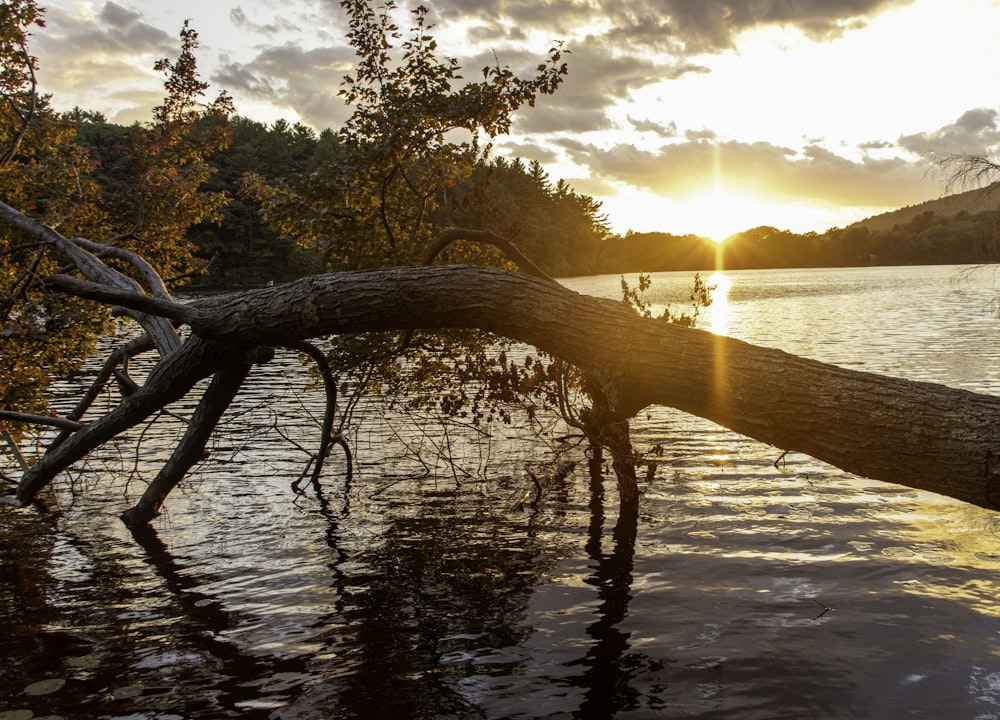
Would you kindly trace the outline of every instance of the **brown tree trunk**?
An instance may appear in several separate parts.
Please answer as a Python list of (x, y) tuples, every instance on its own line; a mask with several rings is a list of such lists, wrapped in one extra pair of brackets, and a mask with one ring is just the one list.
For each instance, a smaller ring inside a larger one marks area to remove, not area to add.
[(528, 343), (579, 367), (608, 391), (618, 414), (627, 418), (650, 404), (673, 406), (784, 450), (801, 452), (856, 474), (940, 493), (985, 507), (997, 507), (1000, 492), (1000, 398), (932, 384), (845, 369), (733, 339), (637, 316), (622, 304), (580, 295), (546, 280), (488, 268), (449, 266), (324, 275), (248, 292), (199, 308), (191, 323), (195, 334), (225, 342), (256, 345), (288, 342), (297, 338), (361, 331), (459, 327), (483, 329)]
[[(447, 266), (322, 275), (185, 306), (105, 288), (99, 298), (189, 323), (194, 334), (179, 350), (167, 356), (139, 394), (156, 403), (225, 365), (226, 345), (231, 356), (252, 347), (290, 344), (302, 339), (340, 333), (431, 328), (478, 328), (528, 343), (579, 367), (603, 388), (615, 416), (626, 419), (652, 403), (676, 407), (782, 449), (802, 452), (859, 475), (932, 491), (986, 507), (995, 507), (1000, 499), (1000, 487), (993, 487), (1000, 475), (1000, 398), (941, 386), (849, 370), (704, 332), (640, 317), (620, 303), (583, 296), (543, 279), (483, 267)], [(26, 474), (17, 495), (22, 502), (30, 501), (62, 464), (46, 456)], [(199, 343), (215, 349), (205, 353), (199, 369), (181, 364), (183, 381), (167, 368)], [(88, 426), (53, 452), (60, 453), (106, 420)], [(84, 295), (88, 290), (78, 283), (72, 290)], [(174, 388), (170, 391), (156, 390), (157, 384)]]
[(163, 503), (170, 491), (179, 483), (194, 464), (203, 459), (207, 444), (222, 415), (229, 406), (249, 373), (254, 360), (246, 353), (242, 358), (235, 360), (230, 366), (221, 368), (214, 376), (191, 418), (186, 431), (168, 460), (145, 490), (137, 504), (122, 514), (122, 520), (130, 527), (145, 525), (158, 516)]

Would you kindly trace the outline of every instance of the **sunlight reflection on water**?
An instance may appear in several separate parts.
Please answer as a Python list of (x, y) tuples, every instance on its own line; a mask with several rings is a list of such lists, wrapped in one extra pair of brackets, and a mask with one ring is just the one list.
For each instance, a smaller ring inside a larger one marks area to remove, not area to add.
[(730, 306), (729, 293), (732, 286), (732, 279), (723, 272), (715, 272), (707, 278), (706, 282), (710, 290), (709, 296), (711, 301), (710, 305), (706, 310), (708, 320), (707, 329), (714, 333), (722, 335), (728, 335), (730, 319)]

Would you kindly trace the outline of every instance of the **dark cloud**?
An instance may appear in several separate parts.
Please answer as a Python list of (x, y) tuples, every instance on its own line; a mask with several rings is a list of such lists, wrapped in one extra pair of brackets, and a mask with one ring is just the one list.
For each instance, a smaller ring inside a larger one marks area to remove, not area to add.
[(656, 13), (669, 17), (671, 34), (680, 40), (688, 51), (712, 51), (733, 47), (734, 34), (759, 26), (774, 26), (795, 27), (812, 38), (822, 40), (840, 36), (846, 29), (863, 25), (865, 20), (891, 7), (909, 4), (913, 0), (665, 0), (661, 2), (651, 2), (642, 10), (647, 16)]
[[(795, 27), (813, 39), (822, 40), (840, 36), (845, 30), (863, 26), (868, 19), (892, 7), (910, 4), (914, 0), (625, 0), (621, 2), (588, 2), (577, 0), (442, 0), (434, 4), (434, 12), (446, 22), (466, 21), (474, 24), (469, 36), (476, 40), (509, 39), (529, 29), (564, 37), (575, 28), (593, 26), (594, 40), (611, 46), (657, 48), (680, 54), (717, 51), (734, 47), (735, 34), (760, 26)], [(610, 19), (611, 25), (598, 36), (596, 30)]]
[(106, 58), (122, 57), (131, 60), (144, 55), (159, 57), (174, 51), (178, 44), (177, 34), (171, 34), (144, 21), (141, 15), (112, 2), (106, 2), (102, 8), (97, 23), (54, 9), (49, 9), (46, 15), (47, 26), (44, 32), (39, 32), (33, 44), (43, 50), (47, 56), (58, 62), (72, 63), (86, 60), (92, 56), (99, 55)]
[(497, 148), (497, 154), (512, 158), (526, 158), (537, 161), (544, 164), (556, 162), (559, 158), (557, 153), (552, 148), (534, 143), (524, 143), (507, 141)]
[(280, 16), (276, 17), (271, 22), (261, 23), (253, 22), (247, 15), (242, 6), (237, 5), (229, 11), (229, 18), (234, 26), (244, 31), (266, 36), (272, 36), (281, 33), (298, 30), (298, 26), (293, 21)]
[[(569, 51), (563, 58), (568, 64), (568, 73), (555, 95), (539, 98), (537, 106), (516, 116), (517, 131), (528, 133), (604, 131), (614, 125), (607, 112), (629, 99), (631, 94), (651, 85), (689, 73), (707, 72), (703, 67), (689, 63), (665, 64), (637, 55), (620, 55), (600, 45), (586, 45)], [(473, 70), (499, 61), (501, 65), (506, 65), (523, 77), (530, 77), (545, 58), (542, 54), (523, 51), (498, 51), (496, 55), (482, 54), (465, 62), (467, 78), (473, 76)]]
[[(250, 33), (269, 39), (277, 36), (300, 35), (305, 28), (307, 35), (318, 39), (326, 44), (343, 44), (346, 31), (346, 23), (339, 6), (336, 11), (321, 2), (318, 9), (308, 2), (265, 2), (261, 0), (255, 0), (253, 13), (257, 17), (251, 17), (241, 4), (230, 9), (228, 16), (231, 23), (242, 32)], [(270, 11), (263, 20), (259, 17), (265, 9)]]
[(40, 59), (39, 80), (42, 90), (53, 94), (55, 107), (65, 109), (64, 97), (74, 96), (73, 104), (103, 112), (114, 122), (126, 124), (148, 118), (150, 109), (162, 99), (162, 83), (156, 79), (152, 68), (157, 59), (176, 55), (179, 43), (178, 36), (151, 25), (138, 13), (113, 2), (105, 2), (96, 19), (78, 16), (54, 7), (47, 9), (45, 29), (36, 33), (32, 41), (32, 50)]
[(628, 121), (637, 132), (651, 132), (663, 138), (672, 138), (678, 136), (678, 130), (675, 122), (670, 122), (666, 124), (648, 119), (639, 119), (629, 116)]
[(348, 115), (345, 102), (338, 96), (344, 74), (353, 68), (354, 56), (350, 50), (341, 46), (307, 50), (297, 45), (287, 44), (264, 49), (249, 63), (239, 63), (227, 58), (211, 78), (213, 84), (226, 89), (235, 94), (266, 102), (295, 112), (303, 122), (320, 129), (340, 126)]
[(714, 131), (706, 128), (701, 128), (699, 129), (690, 129), (684, 132), (684, 137), (691, 142), (696, 142), (708, 140), (715, 140), (718, 134)]
[(483, 2), (476, 0), (435, 0), (433, 7), (434, 16), (444, 23), (471, 23), (473, 36), (489, 39), (503, 36), (484, 34), (484, 28), (505, 28), (514, 33), (530, 30), (552, 33), (553, 38), (565, 37), (575, 28), (588, 25), (617, 11), (617, 4), (606, 8), (587, 0), (487, 0)]
[(944, 154), (990, 155), (1000, 144), (1000, 127), (998, 127), (998, 113), (996, 109), (978, 108), (967, 111), (953, 123), (933, 131), (903, 136), (898, 141), (902, 148), (925, 158), (932, 158)]

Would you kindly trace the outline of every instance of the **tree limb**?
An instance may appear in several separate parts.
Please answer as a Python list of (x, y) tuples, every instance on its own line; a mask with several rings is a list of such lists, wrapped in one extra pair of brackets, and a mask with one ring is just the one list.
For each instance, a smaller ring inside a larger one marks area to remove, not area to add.
[(484, 267), (446, 266), (321, 275), (250, 291), (199, 307), (191, 329), (200, 336), (238, 345), (287, 344), (301, 338), (343, 333), (434, 328), (477, 328), (525, 342), (578, 367), (612, 393), (611, 404), (626, 417), (653, 403), (678, 408), (780, 448), (802, 452), (856, 474), (937, 492), (985, 507), (996, 507), (1000, 496), (1000, 398), (942, 386), (845, 369), (730, 338), (637, 316), (623, 305), (583, 296), (544, 280)]
[[(344, 438), (341, 434), (334, 435), (333, 428), (336, 417), (337, 401), (337, 388), (332, 369), (325, 354), (317, 347), (311, 343), (303, 341), (288, 345), (289, 349), (294, 349), (307, 355), (317, 364), (324, 386), (326, 401), (321, 433), (322, 437), (310, 478), (310, 483), (315, 484), (320, 476), (332, 444), (339, 444), (344, 449), (348, 462), (352, 459), (350, 451)], [(297, 480), (293, 485), (293, 489), (299, 489)]]
[[(71, 412), (67, 415), (67, 419), (79, 422), (107, 384), (108, 380), (115, 374), (121, 364), (137, 354), (153, 349), (152, 339), (147, 335), (143, 335), (115, 349), (109, 356), (86, 392)], [(80, 428), (65, 428), (49, 445), (49, 449), (59, 445), (74, 431)], [(124, 395), (135, 393), (136, 388), (133, 384), (128, 386), (128, 391), (122, 390), (124, 378), (118, 374), (120, 391)]]
[(173, 320), (180, 323), (188, 324), (197, 316), (197, 312), (189, 305), (146, 295), (140, 292), (112, 287), (103, 284), (82, 280), (68, 275), (56, 274), (43, 278), (44, 286), (56, 289), (81, 297), (127, 308), (151, 316)]
[(459, 240), (465, 240), (492, 245), (497, 248), (523, 272), (529, 275), (553, 282), (556, 281), (528, 258), (508, 240), (500, 235), (491, 231), (460, 228), (449, 228), (440, 233), (436, 239), (426, 249), (422, 264), (431, 265), (439, 253), (450, 244)]
[(80, 430), (85, 426), (77, 421), (65, 418), (40, 415), (12, 411), (0, 410), (0, 421), (5, 421), (25, 423), (35, 425), (45, 425), (58, 428), (70, 430)]
[(217, 371), (194, 412), (183, 437), (173, 451), (170, 457), (147, 488), (137, 504), (122, 514), (122, 520), (130, 527), (145, 525), (158, 516), (164, 500), (172, 489), (180, 482), (193, 465), (204, 457), (206, 446), (222, 415), (229, 406), (249, 373), (254, 359), (247, 353), (241, 358)]
[(32, 502), (55, 476), (96, 448), (122, 432), (126, 431), (172, 402), (184, 397), (199, 380), (212, 374), (232, 360), (234, 353), (233, 346), (194, 338), (189, 339), (177, 352), (164, 358), (155, 366), (145, 384), (132, 395), (124, 398), (116, 407), (99, 419), (82, 428), (56, 447), (49, 450), (22, 476), (17, 492), (17, 500), (22, 506)]
[(170, 300), (170, 295), (163, 280), (151, 265), (143, 258), (135, 253), (113, 245), (100, 243), (77, 237), (72, 240), (77, 245), (97, 255), (98, 258), (111, 257), (127, 262), (137, 269), (145, 280), (153, 296), (162, 299)]
[[(101, 262), (97, 257), (42, 223), (24, 215), (5, 203), (0, 202), (0, 218), (16, 229), (20, 230), (53, 247), (62, 260), (72, 265), (92, 282), (103, 284), (138, 295), (143, 295), (141, 288), (137, 282)], [(161, 355), (167, 355), (177, 350), (180, 346), (180, 339), (170, 322), (166, 318), (132, 309), (129, 315), (140, 324), (153, 339), (156, 346)]]

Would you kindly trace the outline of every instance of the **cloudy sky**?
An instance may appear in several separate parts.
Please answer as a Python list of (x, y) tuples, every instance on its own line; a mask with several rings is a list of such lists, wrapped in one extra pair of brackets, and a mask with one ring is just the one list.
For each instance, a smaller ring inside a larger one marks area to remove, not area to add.
[[(1000, 154), (1000, 83), (1000, 0), (426, 0), (442, 53), (458, 58), (470, 78), (493, 60), (530, 73), (557, 39), (569, 48), (569, 77), (557, 93), (520, 114), (511, 135), (497, 143), (497, 153), (540, 161), (551, 175), (602, 201), (615, 230), (686, 232), (718, 236), (764, 224), (800, 232), (842, 226), (876, 213), (940, 197), (944, 180), (933, 161), (939, 153)], [(180, 26), (188, 18), (200, 36), (199, 64), (203, 78), (234, 96), (240, 114), (269, 123), (281, 117), (320, 128), (337, 128), (348, 112), (336, 93), (354, 58), (344, 40), (345, 20), (337, 0), (62, 0), (48, 4), (47, 27), (38, 31), (31, 45), (41, 64), (40, 83), (59, 110), (77, 106), (102, 111), (114, 122), (142, 121), (162, 96), (162, 79), (151, 70), (156, 58), (176, 56)]]

